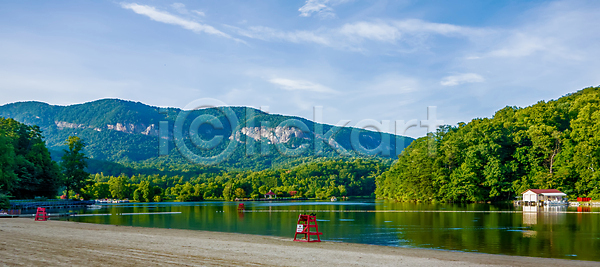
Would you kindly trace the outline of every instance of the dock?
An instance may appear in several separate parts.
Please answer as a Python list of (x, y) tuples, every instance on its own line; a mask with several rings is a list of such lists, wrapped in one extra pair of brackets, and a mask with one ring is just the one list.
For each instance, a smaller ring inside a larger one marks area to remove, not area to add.
[[(34, 218), (36, 214), (34, 213), (32, 214), (0, 214), (0, 218)], [(47, 214), (49, 218), (69, 217), (72, 216), (77, 215), (77, 213), (72, 212), (68, 212), (66, 213), (49, 213)]]
[(243, 198), (241, 199), (237, 198), (233, 201), (242, 201), (246, 202), (251, 201), (292, 201), (305, 200), (309, 200), (309, 198), (304, 197), (300, 198), (286, 197), (283, 197), (279, 198), (259, 198), (255, 199), (249, 198)]
[[(47, 214), (49, 218), (72, 217), (81, 217), (104, 216), (122, 216), (145, 215), (167, 215), (180, 214), (183, 212), (154, 212), (132, 213), (119, 213), (111, 214), (113, 213), (91, 214), (80, 214), (73, 212), (68, 212), (64, 213), (49, 213)], [(36, 214), (0, 214), (0, 218), (34, 218)]]
[(67, 200), (54, 200), (52, 201), (11, 201), (11, 209), (19, 210), (23, 210), (36, 209), (40, 207), (48, 209), (64, 209), (79, 208), (83, 208), (95, 204), (95, 201), (89, 201)]

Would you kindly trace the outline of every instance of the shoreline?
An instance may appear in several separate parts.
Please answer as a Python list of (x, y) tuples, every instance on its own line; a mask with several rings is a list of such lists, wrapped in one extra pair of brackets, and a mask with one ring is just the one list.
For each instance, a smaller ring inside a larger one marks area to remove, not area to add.
[(23, 265), (34, 266), (61, 265), (98, 266), (167, 265), (236, 266), (260, 266), (264, 265), (277, 266), (366, 266), (396, 266), (401, 265), (412, 266), (416, 265), (433, 266), (544, 266), (597, 266), (599, 262), (573, 260), (529, 257), (416, 248), (404, 248), (374, 245), (334, 242), (308, 243), (292, 241), (293, 237), (285, 238), (270, 236), (192, 230), (137, 227), (73, 222), (52, 220), (39, 222), (27, 218), (9, 219), (0, 219), (0, 262), (7, 265)]

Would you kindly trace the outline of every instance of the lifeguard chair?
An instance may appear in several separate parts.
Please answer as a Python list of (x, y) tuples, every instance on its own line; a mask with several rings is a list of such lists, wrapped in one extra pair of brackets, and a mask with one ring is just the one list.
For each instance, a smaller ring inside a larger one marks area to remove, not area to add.
[(38, 207), (36, 212), (35, 221), (47, 221), (47, 220), (49, 216), (47, 215), (46, 208), (44, 208)]
[[(318, 226), (316, 220), (316, 215), (310, 215), (300, 214), (298, 219), (296, 232), (294, 237), (294, 241), (303, 242), (320, 242), (320, 236), (322, 233), (318, 231)], [(311, 236), (313, 236), (316, 235), (316, 240), (314, 239), (311, 240)], [(297, 236), (300, 235), (300, 238)]]

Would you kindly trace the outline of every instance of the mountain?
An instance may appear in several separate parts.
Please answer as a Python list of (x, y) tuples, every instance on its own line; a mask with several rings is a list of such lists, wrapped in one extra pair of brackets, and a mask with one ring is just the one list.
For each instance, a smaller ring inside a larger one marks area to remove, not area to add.
[[(322, 158), (344, 158), (367, 157), (391, 161), (406, 146), (412, 142), (412, 138), (346, 127), (337, 128), (330, 125), (316, 123), (299, 117), (270, 114), (248, 107), (221, 107), (192, 110), (153, 107), (142, 103), (115, 99), (104, 99), (81, 104), (60, 106), (34, 101), (12, 103), (0, 106), (0, 117), (11, 118), (26, 124), (40, 126), (48, 147), (57, 159), (68, 136), (77, 135), (87, 143), (85, 152), (91, 159), (90, 166), (91, 172), (134, 172), (144, 169), (168, 172), (170, 168), (196, 168), (199, 172), (207, 168), (260, 170), (273, 167), (281, 167), (316, 161)], [(373, 155), (364, 152), (378, 147), (383, 151)], [(352, 145), (353, 130), (360, 146)], [(363, 153), (357, 152), (356, 147), (362, 149)], [(159, 155), (161, 144), (164, 152)], [(323, 148), (315, 152), (315, 146)], [(175, 127), (177, 121), (181, 126)]]

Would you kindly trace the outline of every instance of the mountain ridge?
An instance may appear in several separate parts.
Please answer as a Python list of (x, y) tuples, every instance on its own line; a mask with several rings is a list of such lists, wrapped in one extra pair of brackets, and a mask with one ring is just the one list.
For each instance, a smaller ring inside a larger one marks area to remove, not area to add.
[[(174, 135), (174, 125), (181, 112), (189, 112), (189, 118), (211, 118), (219, 120), (223, 127), (212, 127), (207, 123), (200, 123), (196, 131), (201, 140), (208, 140), (216, 136), (225, 136), (225, 142), (236, 142), (246, 148), (236, 148), (231, 159), (220, 166), (236, 169), (264, 169), (294, 160), (286, 156), (278, 155), (276, 151), (283, 150), (304, 150), (303, 161), (320, 157), (371, 157), (388, 160), (395, 159), (398, 152), (413, 142), (412, 138), (350, 127), (339, 127), (315, 122), (301, 117), (266, 113), (250, 107), (232, 106), (183, 111), (178, 108), (165, 108), (152, 106), (136, 101), (107, 98), (74, 105), (54, 105), (37, 101), (21, 101), (0, 106), (0, 117), (8, 117), (29, 125), (38, 125), (43, 131), (49, 150), (60, 151), (63, 147), (62, 143), (69, 135), (77, 135), (87, 141), (86, 152), (91, 159), (121, 163), (175, 162), (180, 165), (186, 163), (182, 156), (178, 155)], [(357, 131), (360, 146), (368, 149), (378, 148), (389, 152), (376, 155), (362, 155), (356, 152), (351, 141), (352, 131)], [(217, 150), (226, 148), (224, 144), (220, 144), (211, 151), (193, 148), (192, 153), (206, 157), (215, 156)], [(188, 119), (183, 122), (184, 146), (191, 146), (190, 133), (188, 129), (193, 122)], [(240, 122), (234, 129), (220, 109), (229, 109)], [(167, 155), (159, 155), (160, 138), (167, 140), (168, 151)], [(161, 136), (160, 127), (161, 123), (168, 126), (167, 136)], [(315, 146), (322, 141), (323, 154), (315, 153)], [(305, 126), (305, 130), (284, 123), (290, 122)], [(260, 166), (249, 167), (254, 161), (266, 161)], [(247, 151), (259, 152), (247, 156)], [(270, 154), (264, 155), (265, 148)], [(322, 132), (314, 131), (322, 128)]]

